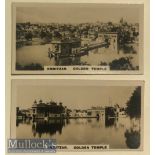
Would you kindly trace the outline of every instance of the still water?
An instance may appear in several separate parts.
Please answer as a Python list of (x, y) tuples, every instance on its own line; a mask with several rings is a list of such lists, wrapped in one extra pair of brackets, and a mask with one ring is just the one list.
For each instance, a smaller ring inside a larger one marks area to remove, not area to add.
[(51, 44), (47, 44), (43, 45), (35, 45), (25, 46), (18, 48), (17, 47), (16, 56), (16, 62), (20, 64), (21, 65), (26, 65), (34, 63), (38, 63), (42, 65), (43, 66), (53, 66), (57, 65), (61, 66), (66, 65), (64, 66), (77, 65), (94, 65), (96, 66), (101, 64), (101, 62), (105, 62), (107, 63), (111, 62), (115, 59), (118, 59), (122, 57), (133, 57), (132, 61), (132, 65), (135, 66), (139, 66), (138, 49), (138, 44), (131, 45), (130, 47), (122, 48), (124, 49), (115, 50), (112, 48), (111, 47), (107, 48), (100, 48), (90, 51), (89, 51), (88, 55), (86, 55), (79, 57), (60, 58), (59, 60), (56, 60), (53, 58), (50, 59), (48, 56), (48, 49), (51, 48)]
[(17, 138), (35, 138), (56, 139), (57, 143), (57, 144), (62, 145), (68, 144), (73, 145), (78, 144), (76, 145), (97, 144), (109, 144), (110, 149), (119, 149), (132, 148), (134, 149), (139, 148), (140, 144), (140, 120), (132, 120), (128, 117), (124, 117), (126, 118), (117, 118), (119, 119), (114, 118), (109, 120), (101, 119), (91, 118), (87, 118), (71, 119), (63, 120), (55, 119), (46, 121), (44, 120), (38, 120), (34, 122), (35, 121), (29, 120), (25, 120), (17, 121), (16, 128)]

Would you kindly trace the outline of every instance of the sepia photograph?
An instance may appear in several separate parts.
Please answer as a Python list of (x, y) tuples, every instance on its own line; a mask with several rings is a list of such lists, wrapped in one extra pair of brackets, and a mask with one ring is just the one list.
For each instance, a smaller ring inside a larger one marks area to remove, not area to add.
[(143, 4), (118, 4), (72, 3), (52, 3), (48, 4), (44, 3), (40, 5), (33, 3), (14, 3), (12, 8), (13, 8), (13, 51), (12, 72), (14, 74), (88, 74), (109, 74), (113, 73), (118, 74), (142, 74), (143, 66), (142, 62), (143, 58)]
[(11, 126), (11, 138), (22, 139), (55, 139), (57, 145), (66, 145), (65, 149), (68, 150), (70, 145), (90, 146), (91, 145), (104, 146), (109, 149), (138, 150), (142, 149), (142, 120), (143, 112), (142, 108), (143, 100), (143, 82), (137, 81), (105, 81), (101, 83), (101, 81), (80, 81), (69, 80), (64, 84), (63, 80), (12, 80), (12, 108), (11, 119), (12, 117)]
[(5, 154), (32, 154), (42, 153), (40, 154), (54, 153), (62, 155), (69, 154), (86, 154), (133, 155), (147, 155), (150, 151), (150, 62), (150, 2), (146, 0), (73, 0), (6, 0), (5, 7), (5, 36), (2, 40), (6, 42), (5, 47), (5, 78), (5, 92), (5, 111), (5, 135), (1, 132), (5, 139)]

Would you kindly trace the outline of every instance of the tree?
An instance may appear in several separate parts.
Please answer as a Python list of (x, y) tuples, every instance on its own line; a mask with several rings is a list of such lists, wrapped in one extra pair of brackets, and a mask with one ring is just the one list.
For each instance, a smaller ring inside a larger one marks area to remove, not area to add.
[(41, 39), (45, 38), (46, 36), (46, 32), (42, 31), (41, 30), (40, 35)]
[(112, 22), (108, 22), (108, 25), (111, 26), (114, 24)]
[(33, 35), (31, 34), (33, 33), (29, 32), (25, 34), (25, 39), (28, 40), (32, 40)]
[(132, 118), (139, 118), (141, 115), (141, 87), (137, 87), (135, 90), (127, 103), (126, 113)]
[(31, 63), (33, 64), (24, 65), (26, 66), (21, 65), (18, 63), (16, 63), (16, 69), (19, 70), (44, 70), (44, 69), (41, 64), (35, 63), (37, 64)]
[(61, 39), (62, 37), (62, 36), (58, 31), (54, 31), (54, 37), (57, 38)]
[(125, 134), (126, 142), (127, 146), (132, 149), (136, 149), (140, 147), (140, 132), (139, 131), (135, 131), (132, 129), (130, 130), (126, 130)]
[(134, 68), (132, 65), (131, 61), (129, 61), (133, 58), (129, 57), (121, 57), (121, 58), (113, 60), (110, 64), (109, 62), (110, 68), (110, 70), (133, 70)]

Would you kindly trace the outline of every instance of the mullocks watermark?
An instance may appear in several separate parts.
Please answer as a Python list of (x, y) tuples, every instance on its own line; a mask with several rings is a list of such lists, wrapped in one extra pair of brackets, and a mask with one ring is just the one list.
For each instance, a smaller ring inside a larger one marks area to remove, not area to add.
[(56, 140), (52, 139), (9, 139), (8, 142), (8, 152), (11, 153), (25, 153), (23, 152), (28, 153), (32, 152), (35, 153), (55, 153), (56, 151)]

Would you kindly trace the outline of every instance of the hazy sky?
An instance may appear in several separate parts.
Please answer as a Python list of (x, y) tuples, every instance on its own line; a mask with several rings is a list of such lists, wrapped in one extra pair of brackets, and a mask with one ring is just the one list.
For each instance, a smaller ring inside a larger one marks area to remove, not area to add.
[(93, 106), (102, 106), (109, 105), (109, 98), (110, 100), (110, 105), (113, 105), (117, 103), (121, 106), (125, 106), (125, 104), (129, 98), (136, 87), (134, 86), (61, 86), (43, 85), (37, 86), (39, 85), (27, 85), (21, 86), (21, 85), (15, 88), (17, 89), (12, 91), (16, 91), (16, 95), (14, 95), (14, 97), (16, 96), (16, 101), (18, 106), (22, 108), (30, 108), (36, 98), (37, 102), (40, 98), (41, 99), (46, 102), (50, 101), (51, 99), (54, 101), (59, 102), (63, 102), (63, 105), (68, 107), (72, 109), (76, 108), (87, 109), (92, 107)]
[(122, 17), (127, 21), (133, 23), (138, 22), (139, 18), (139, 13), (140, 7), (137, 5), (116, 5), (90, 4), (54, 4), (50, 5), (42, 5), (42, 7), (34, 6), (28, 7), (30, 6), (24, 7), (17, 7), (16, 12), (16, 21), (19, 22), (48, 23), (54, 22), (61, 23), (74, 23), (93, 22), (99, 21), (104, 22), (108, 22), (110, 21), (115, 22), (119, 22)]

